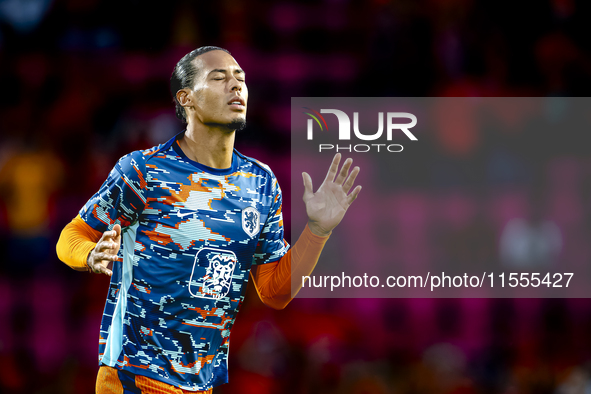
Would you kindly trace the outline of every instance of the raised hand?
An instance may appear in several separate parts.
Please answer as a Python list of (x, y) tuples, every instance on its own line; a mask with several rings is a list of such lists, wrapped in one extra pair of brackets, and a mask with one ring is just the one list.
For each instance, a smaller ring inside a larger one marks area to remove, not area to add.
[(349, 193), (359, 172), (359, 167), (354, 167), (350, 174), (348, 173), (352, 163), (352, 159), (348, 158), (339, 172), (338, 169), (341, 158), (341, 154), (337, 153), (334, 157), (326, 177), (323, 183), (315, 193), (313, 191), (312, 179), (308, 173), (302, 173), (305, 190), (303, 198), (306, 205), (306, 209), (308, 217), (308, 224), (311, 231), (315, 234), (321, 236), (327, 236), (341, 221), (349, 207), (358, 195), (361, 189), (360, 185), (356, 186), (353, 191)]
[(92, 250), (87, 259), (87, 264), (93, 273), (102, 273), (112, 277), (112, 271), (108, 269), (109, 262), (110, 263), (117, 260), (117, 256), (121, 243), (121, 228), (119, 224), (115, 224), (111, 231), (105, 231), (98, 242), (95, 248)]

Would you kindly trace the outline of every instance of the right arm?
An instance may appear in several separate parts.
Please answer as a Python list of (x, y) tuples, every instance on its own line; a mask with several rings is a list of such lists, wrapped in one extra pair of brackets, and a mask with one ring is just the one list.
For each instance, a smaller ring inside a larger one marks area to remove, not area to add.
[(118, 259), (117, 254), (121, 244), (121, 226), (128, 226), (137, 221), (146, 204), (145, 191), (146, 182), (145, 161), (142, 152), (137, 151), (121, 158), (110, 173), (98, 192), (90, 199), (80, 211), (78, 216), (67, 225), (62, 232), (56, 248), (59, 259), (76, 270), (85, 271), (89, 270), (95, 273), (102, 273), (111, 276), (112, 272), (107, 266)]
[(95, 273), (102, 273), (111, 276), (113, 272), (107, 268), (109, 263), (117, 260), (117, 255), (121, 242), (121, 228), (117, 223), (111, 231), (106, 231), (102, 233), (92, 228), (78, 214), (63, 230), (61, 234), (56, 247), (57, 255), (60, 260), (74, 269), (80, 271), (91, 271)]

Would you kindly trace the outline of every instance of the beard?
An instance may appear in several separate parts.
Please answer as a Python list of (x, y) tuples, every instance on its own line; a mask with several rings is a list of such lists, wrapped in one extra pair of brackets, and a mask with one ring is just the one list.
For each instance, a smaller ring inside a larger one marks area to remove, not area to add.
[(241, 119), (236, 119), (226, 125), (229, 129), (237, 131), (239, 131), (243, 130), (246, 126), (246, 120), (243, 118), (239, 118)]

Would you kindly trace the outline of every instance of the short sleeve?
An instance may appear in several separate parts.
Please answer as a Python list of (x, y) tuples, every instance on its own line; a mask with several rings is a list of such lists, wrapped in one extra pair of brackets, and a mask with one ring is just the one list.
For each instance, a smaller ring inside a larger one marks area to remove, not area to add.
[(284, 232), (282, 210), (282, 192), (276, 179), (273, 175), (272, 182), (272, 202), (270, 210), (263, 228), (260, 234), (254, 258), (253, 264), (258, 265), (274, 262), (278, 260), (287, 253), (290, 246), (284, 239)]
[(144, 155), (139, 151), (135, 151), (121, 158), (112, 170), (98, 192), (86, 203), (79, 213), (81, 218), (94, 229), (101, 232), (109, 230), (116, 224), (120, 224), (124, 228), (134, 224), (142, 213), (146, 203), (146, 168)]

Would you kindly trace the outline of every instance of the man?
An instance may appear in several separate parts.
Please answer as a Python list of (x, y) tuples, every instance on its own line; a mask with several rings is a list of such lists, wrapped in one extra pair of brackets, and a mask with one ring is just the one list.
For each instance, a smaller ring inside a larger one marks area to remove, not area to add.
[(340, 155), (335, 156), (322, 186), (314, 194), (310, 175), (303, 173), (308, 224), (292, 249), (284, 240), (281, 207), (281, 191), (271, 170), (262, 163), (242, 155), (233, 149), (235, 133), (245, 125), (248, 96), (244, 72), (227, 50), (215, 47), (202, 47), (186, 55), (176, 66), (171, 79), (171, 89), (177, 108), (177, 115), (187, 123), (186, 131), (152, 149), (130, 153), (119, 161), (101, 188), (81, 210), (79, 214), (63, 231), (57, 246), (59, 258), (73, 268), (111, 275), (111, 283), (100, 329), (97, 393), (152, 393), (211, 392), (212, 388), (227, 382), (227, 358), (230, 330), (243, 299), (249, 273), (263, 302), (274, 308), (283, 308), (291, 299), (291, 275), (308, 275), (314, 267), (325, 241), (360, 191), (360, 185), (351, 191), (358, 169), (349, 172), (352, 160), (348, 159), (338, 172)]

